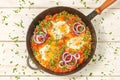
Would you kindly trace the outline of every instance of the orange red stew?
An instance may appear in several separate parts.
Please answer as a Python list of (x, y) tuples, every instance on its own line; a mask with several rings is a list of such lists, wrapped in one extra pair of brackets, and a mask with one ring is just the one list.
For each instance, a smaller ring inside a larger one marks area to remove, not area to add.
[(88, 27), (85, 24), (81, 19), (81, 18), (76, 15), (71, 14), (66, 11), (62, 11), (62, 12), (54, 14), (55, 15), (47, 15), (41, 22), (40, 20), (37, 26), (36, 24), (36, 27), (31, 38), (31, 47), (33, 51), (33, 53), (36, 59), (40, 64), (41, 65), (46, 68), (54, 72), (67, 72), (71, 71), (75, 69), (87, 59), (91, 51), (91, 34)]

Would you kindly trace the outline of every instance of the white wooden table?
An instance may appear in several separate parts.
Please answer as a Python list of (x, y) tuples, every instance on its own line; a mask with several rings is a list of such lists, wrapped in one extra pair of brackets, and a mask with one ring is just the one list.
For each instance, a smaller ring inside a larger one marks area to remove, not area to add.
[(120, 80), (120, 0), (118, 0), (111, 6), (108, 9), (104, 10), (102, 14), (95, 17), (92, 21), (93, 24), (96, 31), (97, 35), (98, 42), (96, 51), (94, 57), (91, 61), (86, 67), (74, 74), (66, 76), (55, 76), (40, 70), (32, 70), (27, 66), (26, 61), (28, 54), (26, 47), (26, 36), (27, 30), (31, 22), (39, 13), (48, 8), (54, 6), (67, 6), (75, 8), (82, 12), (86, 15), (90, 13), (92, 11), (97, 7), (101, 5), (105, 0), (54, 0), (0, 0), (0, 80)]

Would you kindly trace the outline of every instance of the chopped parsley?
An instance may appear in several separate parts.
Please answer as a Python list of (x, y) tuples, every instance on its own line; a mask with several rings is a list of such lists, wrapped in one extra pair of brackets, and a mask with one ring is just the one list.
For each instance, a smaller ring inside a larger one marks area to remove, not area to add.
[(90, 73), (89, 76), (92, 76), (93, 74), (94, 73)]
[(113, 32), (109, 32), (109, 35), (113, 34), (111, 33)]
[(50, 64), (53, 68), (55, 65), (55, 61), (54, 60), (50, 60)]
[(56, 47), (58, 44), (59, 40), (57, 38), (56, 41)]
[(28, 2), (30, 5), (34, 5), (34, 2), (28, 1)]
[(11, 39), (15, 42), (17, 42), (19, 37), (17, 36), (12, 38), (11, 36)]
[(43, 31), (39, 31), (37, 32), (36, 33), (36, 34), (43, 35), (44, 35), (44, 32)]
[(87, 36), (86, 35), (83, 39), (83, 41), (87, 41), (89, 37)]
[(22, 11), (21, 10), (24, 8), (21, 6), (17, 9), (13, 10), (14, 13), (18, 13)]
[(50, 37), (48, 44), (49, 46), (51, 44), (53, 39), (51, 38)]
[(13, 68), (13, 73), (17, 72), (17, 68)]
[(87, 59), (89, 55), (88, 51), (89, 53), (89, 48), (86, 48), (84, 52), (86, 57)]
[(86, 31), (86, 34), (89, 35), (90, 35), (90, 31)]
[(102, 55), (98, 54), (100, 55), (98, 55), (99, 57), (98, 61), (100, 61), (102, 59)]
[(41, 29), (42, 27), (41, 23), (40, 25), (39, 23), (36, 27)]
[(97, 4), (99, 0), (96, 0), (96, 2)]
[(15, 76), (16, 80), (19, 80), (20, 78), (20, 76)]
[(46, 28), (49, 28), (51, 23), (50, 21), (46, 22), (44, 19), (43, 23), (44, 23)]
[(40, 80), (40, 78), (37, 78), (37, 80)]
[(34, 42), (34, 39), (32, 37), (31, 42)]
[(17, 52), (16, 50), (15, 54), (19, 54), (18, 50)]
[(56, 5), (59, 5), (59, 2), (56, 2)]
[(10, 64), (14, 63), (12, 62), (14, 61), (10, 61)]
[(18, 47), (20, 46), (16, 43), (15, 45)]
[(7, 27), (8, 23), (6, 21), (9, 16), (10, 15), (3, 15), (5, 16), (1, 16), (3, 17), (2, 20), (2, 24), (6, 25)]
[(80, 3), (85, 7), (87, 7), (86, 2), (82, 0), (80, 0)]
[(76, 68), (77, 67), (80, 65), (76, 64)]
[(34, 52), (33, 50), (33, 54), (36, 55), (39, 53), (35, 51)]
[(22, 20), (18, 23), (13, 23), (18, 27), (24, 28), (23, 24), (23, 20)]

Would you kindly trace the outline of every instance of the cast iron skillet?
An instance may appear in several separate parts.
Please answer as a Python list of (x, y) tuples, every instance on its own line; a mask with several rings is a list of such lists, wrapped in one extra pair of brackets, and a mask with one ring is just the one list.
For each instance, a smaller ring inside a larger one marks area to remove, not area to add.
[[(27, 41), (26, 44), (27, 42), (27, 47), (29, 55), (32, 60), (36, 65), (38, 68), (35, 68), (30, 65), (29, 61), (29, 57), (28, 56), (27, 62), (28, 66), (32, 69), (36, 70), (41, 69), (49, 73), (57, 75), (66, 75), (74, 73), (78, 71), (87, 65), (93, 56), (94, 52), (95, 52), (97, 40), (95, 31), (93, 26), (91, 22), (91, 21), (96, 15), (101, 13), (102, 11), (103, 10), (117, 0), (106, 0), (101, 6), (97, 8), (87, 16), (84, 15), (84, 14), (77, 10), (69, 7), (59, 6), (61, 7), (53, 7), (46, 10), (41, 13), (34, 19), (30, 25), (27, 33), (27, 38), (26, 36)], [(44, 19), (46, 15), (52, 15), (56, 13), (58, 13), (62, 11), (64, 11), (64, 10), (72, 14), (78, 15), (81, 19), (82, 17), (83, 22), (89, 27), (91, 34), (92, 39), (92, 43), (91, 52), (88, 59), (86, 60), (74, 70), (69, 72), (63, 73), (58, 72), (58, 73), (52, 71), (41, 66), (37, 60), (35, 58), (32, 51), (31, 47), (31, 43), (30, 40), (31, 42), (31, 37), (33, 34), (35, 28), (38, 23), (38, 21), (40, 21)]]

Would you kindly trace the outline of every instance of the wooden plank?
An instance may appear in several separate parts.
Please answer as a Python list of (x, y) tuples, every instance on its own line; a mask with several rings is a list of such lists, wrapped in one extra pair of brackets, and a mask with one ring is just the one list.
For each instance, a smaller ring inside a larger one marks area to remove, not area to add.
[(119, 13), (120, 9), (119, 11), (115, 9), (113, 9), (111, 10), (109, 9), (107, 10), (100, 15), (96, 16), (94, 20), (92, 22), (95, 27), (95, 29), (98, 29), (96, 31), (100, 29), (100, 33), (99, 31), (100, 35), (100, 39), (98, 40), (103, 41), (109, 41), (107, 40), (112, 41), (119, 41), (120, 40), (119, 37), (120, 39), (119, 35), (120, 36), (118, 32), (119, 32), (119, 27), (118, 27), (120, 24), (119, 25), (120, 21), (120, 15), (119, 17), (120, 13), (120, 11)]
[[(90, 63), (84, 68), (76, 73), (71, 75), (65, 76), (58, 76), (52, 75), (41, 70), (32, 70), (27, 66), (26, 61), (28, 54), (26, 47), (26, 36), (27, 30), (30, 24), (34, 17), (44, 10), (50, 7), (57, 6), (64, 6), (73, 7), (77, 9), (87, 15), (97, 7), (101, 5), (105, 0), (11, 0), (13, 1), (5, 0), (1, 0), (0, 3), (0, 80), (53, 80), (82, 80), (120, 80), (120, 62), (119, 64), (120, 57), (119, 59), (120, 53), (120, 33), (119, 35), (120, 29), (119, 30), (120, 20), (120, 5), (119, 7), (120, 0), (117, 0), (117, 2), (104, 11), (100, 16), (95, 17), (92, 21), (93, 24), (95, 28), (97, 35), (98, 42), (96, 51), (94, 56)], [(31, 63), (34, 67), (34, 64), (31, 60)], [(21, 26), (17, 26), (21, 24), (23, 25)], [(17, 41), (18, 42), (13, 42), (13, 41)], [(86, 8), (91, 8), (89, 9)]]
[[(25, 41), (26, 39), (27, 30), (31, 22), (35, 16), (36, 16), (41, 12), (45, 10), (47, 8), (43, 9), (23, 9), (18, 13), (16, 13), (13, 11), (17, 9), (12, 8), (14, 9), (1, 9), (0, 12), (1, 12), (0, 19), (0, 36), (1, 34), (0, 39), (0, 41), (12, 41), (11, 38), (18, 37), (18, 41)], [(120, 24), (120, 9), (107, 9), (99, 16), (95, 17), (92, 21), (93, 24), (97, 34), (98, 41), (120, 41), (120, 37), (118, 36), (120, 36), (119, 32), (120, 32), (119, 26)], [(82, 12), (86, 15), (93, 11), (93, 9), (77, 9)], [(24, 26), (19, 26), (16, 24), (21, 24)], [(5, 19), (4, 21), (4, 17), (7, 17), (9, 18), (5, 18)], [(23, 24), (22, 22), (23, 20)]]
[[(6, 0), (2, 0), (0, 3), (0, 7), (3, 8), (8, 7), (6, 8), (15, 7), (21, 7), (19, 6), (28, 7), (40, 7), (41, 8), (48, 7), (59, 6), (57, 5), (62, 6), (67, 6), (72, 7), (83, 8), (87, 7), (91, 8), (95, 8), (101, 5), (104, 1), (105, 0), (82, 0), (84, 1), (80, 0), (38, 0), (40, 1), (36, 0), (11, 0), (13, 1)], [(113, 3), (115, 4), (109, 7), (110, 8), (120, 8), (119, 4), (120, 2), (119, 0), (117, 1), (115, 2), (117, 3)]]
[(53, 80), (51, 79), (56, 80), (120, 80), (120, 77), (66, 77), (68, 76), (62, 77), (57, 76), (59, 77), (38, 77), (40, 76), (36, 77), (22, 77), (16, 76), (14, 77), (0, 77), (1, 80)]
[[(120, 53), (120, 43), (110, 42), (105, 42), (103, 43), (98, 43), (97, 48), (95, 54), (95, 55), (91, 61), (86, 67), (74, 74), (72, 75), (76, 76), (80, 76), (81, 75), (86, 76), (90, 75), (91, 72), (94, 76), (120, 76), (120, 62), (119, 64), (120, 57), (119, 59)], [(48, 76), (46, 75), (53, 76), (45, 72), (40, 70), (41, 71), (37, 70), (32, 70), (27, 66), (26, 61), (28, 54), (26, 50), (26, 43), (24, 42), (16, 42), (18, 43), (10, 42), (0, 42), (0, 50), (1, 48), (0, 53), (0, 75), (37, 75), (41, 76), (45, 75)]]

